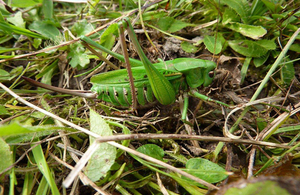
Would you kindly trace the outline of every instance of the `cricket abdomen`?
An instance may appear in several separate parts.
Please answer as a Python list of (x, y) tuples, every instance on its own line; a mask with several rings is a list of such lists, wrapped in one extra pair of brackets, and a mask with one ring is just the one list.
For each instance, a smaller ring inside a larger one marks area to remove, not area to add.
[[(92, 91), (97, 93), (98, 94), (97, 98), (101, 100), (113, 104), (111, 105), (126, 107), (130, 107), (132, 104), (132, 96), (130, 88), (126, 87), (121, 84), (120, 85), (110, 86), (98, 84), (94, 84), (91, 90)], [(137, 103), (142, 106), (146, 105), (147, 104), (152, 103), (156, 100), (154, 96), (153, 92), (150, 86), (141, 86), (135, 88), (135, 91), (137, 99)]]

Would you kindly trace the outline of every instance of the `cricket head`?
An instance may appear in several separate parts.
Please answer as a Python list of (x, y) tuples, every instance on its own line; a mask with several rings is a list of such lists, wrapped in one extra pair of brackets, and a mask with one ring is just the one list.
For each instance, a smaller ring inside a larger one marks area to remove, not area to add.
[(179, 71), (185, 75), (188, 86), (192, 88), (196, 88), (202, 85), (205, 87), (211, 84), (213, 80), (214, 74), (214, 69), (216, 68), (216, 64), (212, 61), (199, 59), (194, 59), (182, 58), (180, 59), (175, 59), (176, 63), (174, 62), (175, 69)]
[(203, 73), (202, 78), (203, 76), (203, 86), (205, 87), (209, 86), (212, 82), (215, 74), (214, 71), (216, 67), (216, 63), (212, 61), (205, 60), (206, 64), (206, 68), (204, 69), (202, 73)]

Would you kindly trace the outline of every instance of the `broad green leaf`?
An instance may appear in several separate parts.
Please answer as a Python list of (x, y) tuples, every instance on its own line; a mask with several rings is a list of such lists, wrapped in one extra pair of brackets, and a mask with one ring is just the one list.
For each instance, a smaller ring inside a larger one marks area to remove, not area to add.
[(42, 43), (42, 39), (38, 38), (36, 38), (34, 39), (32, 44), (35, 49), (39, 49), (38, 48), (41, 44)]
[[(11, 115), (5, 107), (6, 106), (4, 106), (0, 104), (0, 116), (3, 115)], [(1, 78), (1, 74), (0, 76)], [(0, 71), (1, 71), (1, 70), (0, 69)]]
[(19, 67), (15, 67), (12, 71), (11, 69), (10, 76), (10, 80), (20, 75), (22, 72), (24, 68), (23, 66), (17, 66)]
[(74, 68), (79, 67), (85, 67), (90, 61), (88, 55), (84, 53), (85, 51), (85, 50), (82, 45), (83, 44), (77, 43), (75, 43), (70, 46), (70, 51), (67, 57), (69, 60), (71, 57), (70, 63), (69, 61), (70, 65)]
[(87, 22), (87, 21), (88, 20), (84, 19), (80, 21), (78, 21), (74, 24), (72, 28), (72, 32), (74, 32), (74, 34), (78, 36), (85, 35), (94, 30), (94, 28), (92, 24)]
[(253, 194), (260, 195), (291, 195), (286, 189), (282, 188), (280, 184), (274, 181), (267, 180), (265, 181), (253, 183), (245, 183), (239, 186), (243, 186), (242, 188), (240, 187), (233, 187), (228, 189), (224, 194), (225, 195), (255, 195)]
[[(7, 168), (11, 165), (13, 164), (13, 155), (8, 144), (3, 140), (4, 139), (0, 137), (0, 155), (1, 159), (0, 168), (0, 172), (4, 171)], [(0, 179), (1, 181), (1, 177)]]
[(159, 160), (163, 160), (164, 152), (164, 150), (158, 146), (154, 144), (146, 144), (140, 147), (136, 150), (142, 153), (157, 159)]
[(20, 75), (23, 70), (23, 66), (18, 66), (11, 70), (11, 72), (9, 73), (2, 69), (0, 69), (0, 81), (11, 80)]
[(0, 69), (0, 81), (9, 80), (10, 78), (10, 74), (6, 71), (2, 69)]
[(191, 53), (196, 53), (198, 49), (197, 47), (190, 43), (185, 41), (184, 40), (181, 44), (182, 49), (186, 52)]
[(259, 67), (265, 63), (269, 57), (270, 52), (266, 53), (268, 54), (262, 56), (258, 58), (254, 58), (253, 61), (253, 62), (255, 66), (255, 67)]
[[(96, 181), (98, 180), (102, 177), (106, 175), (106, 174), (110, 169), (113, 164), (114, 164), (116, 156), (116, 148), (106, 143), (101, 143), (97, 150), (94, 153), (90, 159), (87, 166), (86, 165), (85, 173), (92, 181)], [(102, 136), (107, 136), (112, 135), (112, 131), (109, 126), (101, 116), (94, 111), (95, 110), (90, 109), (90, 120), (91, 128), (90, 130), (95, 133)], [(95, 138), (90, 136), (90, 143), (92, 144), (95, 140)]]
[[(108, 49), (111, 49), (115, 43), (116, 37), (117, 35), (118, 37), (118, 24), (115, 23), (111, 25), (101, 34), (100, 43), (101, 45)], [(105, 55), (104, 56), (105, 58)]]
[(293, 51), (300, 53), (300, 44), (294, 43), (296, 44), (291, 45), (290, 50)]
[(22, 8), (27, 7), (34, 6), (40, 3), (42, 3), (43, 0), (25, 0), (27, 1), (21, 0), (12, 0), (11, 2), (11, 6), (14, 7), (18, 7)]
[(258, 129), (261, 131), (269, 124), (267, 123), (265, 118), (258, 117), (257, 119), (256, 117), (256, 121)]
[(117, 23), (115, 23), (111, 25), (101, 34), (100, 43), (102, 45), (108, 40), (106, 39), (110, 39), (110, 37), (118, 36), (118, 28), (119, 28)]
[[(116, 37), (111, 35), (111, 36), (106, 37), (106, 39), (105, 40), (101, 39), (102, 40), (105, 42), (102, 42), (102, 45), (106, 48), (110, 49), (114, 46), (116, 39)], [(106, 57), (107, 54), (103, 52), (104, 55), (102, 56)]]
[(56, 27), (51, 24), (50, 24), (45, 21), (36, 21), (29, 25), (29, 29), (32, 30), (33, 30), (50, 39), (56, 43), (60, 43), (63, 39), (63, 38), (60, 32)]
[(191, 25), (191, 24), (177, 20), (171, 17), (162, 17), (164, 18), (160, 18), (157, 24), (161, 30), (166, 31), (172, 33), (180, 30), (186, 27)]
[(231, 8), (240, 16), (243, 23), (247, 23), (248, 22), (248, 18), (251, 14), (250, 13), (250, 6), (248, 1), (244, 0), (221, 0), (220, 2), (221, 4), (225, 4)]
[(275, 40), (268, 40), (265, 39), (261, 40), (255, 42), (268, 50), (274, 50), (276, 49), (276, 45), (274, 41)]
[[(57, 68), (56, 63), (57, 65), (57, 60), (55, 63), (54, 61), (51, 65), (44, 69), (45, 71), (46, 69), (49, 71), (45, 72), (44, 71), (40, 73), (44, 74), (43, 75), (41, 81), (43, 83), (45, 83), (51, 85), (51, 80), (53, 76), (53, 71), (54, 73), (55, 68)], [(47, 103), (47, 107), (49, 106)], [(41, 100), (44, 101), (44, 99)], [(41, 75), (36, 75), (39, 76)], [(46, 108), (46, 105), (45, 106)]]
[(23, 126), (17, 123), (12, 123), (8, 125), (4, 125), (0, 126), (0, 137), (7, 136), (13, 136), (23, 134), (31, 133), (35, 133), (43, 131), (52, 130), (57, 130), (60, 128), (56, 128), (52, 126)]
[(12, 123), (8, 125), (4, 125), (0, 126), (0, 137), (3, 137), (6, 141), (8, 143), (17, 143), (24, 142), (32, 140), (32, 138), (37, 137), (39, 137), (52, 134), (52, 133), (56, 133), (57, 131), (62, 129), (61, 127), (57, 127), (50, 125), (31, 126), (27, 126), (21, 125), (17, 123)]
[(261, 26), (256, 26), (244, 24), (235, 22), (231, 22), (226, 25), (226, 27), (234, 31), (238, 32), (247, 37), (249, 37), (253, 39), (258, 39), (264, 36), (267, 32), (267, 30)]
[(186, 164), (186, 172), (187, 172), (210, 183), (216, 183), (221, 181), (227, 178), (228, 177), (228, 173), (226, 172), (224, 168), (221, 167), (217, 164), (210, 161), (206, 159), (200, 158), (191, 158)]
[(204, 43), (206, 47), (211, 53), (215, 54), (219, 54), (221, 52), (222, 48), (221, 38), (218, 35), (217, 41), (214, 36), (205, 36), (204, 39)]
[(276, 48), (274, 41), (270, 40), (250, 41), (252, 40), (230, 40), (232, 41), (228, 41), (229, 46), (234, 50), (239, 53), (245, 56), (250, 57), (260, 57), (264, 55), (270, 50), (272, 50)]
[(291, 63), (287, 62), (287, 63), (283, 65), (280, 74), (281, 72), (281, 78), (282, 80), (285, 85), (289, 86), (292, 80), (294, 79), (295, 75), (295, 71), (293, 63)]
[(7, 22), (8, 21), (18, 27), (26, 29), (25, 28), (25, 22), (22, 17), (22, 11), (21, 13), (20, 11), (16, 13), (13, 17), (7, 18)]

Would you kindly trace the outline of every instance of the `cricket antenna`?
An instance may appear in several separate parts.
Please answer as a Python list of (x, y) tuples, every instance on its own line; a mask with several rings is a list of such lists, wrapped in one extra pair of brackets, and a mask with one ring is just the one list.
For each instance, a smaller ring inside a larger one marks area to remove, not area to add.
[(73, 90), (56, 87), (42, 83), (27, 77), (23, 76), (22, 75), (22, 79), (23, 79), (29, 83), (39, 87), (60, 93), (73, 95), (82, 97), (92, 99), (96, 99), (98, 95), (97, 94), (96, 92), (87, 91), (81, 90)]

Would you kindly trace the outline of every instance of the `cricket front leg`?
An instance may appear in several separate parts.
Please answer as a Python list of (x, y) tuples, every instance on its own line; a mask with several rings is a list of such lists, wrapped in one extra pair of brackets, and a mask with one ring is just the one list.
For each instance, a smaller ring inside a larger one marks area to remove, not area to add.
[(150, 83), (150, 85), (156, 98), (161, 104), (166, 105), (173, 103), (176, 99), (176, 93), (174, 88), (164, 75), (163, 75), (154, 67), (150, 61), (146, 56), (138, 42), (137, 37), (131, 24), (128, 19), (124, 19), (121, 23), (123, 26), (127, 28), (128, 34), (131, 39), (144, 66)]

